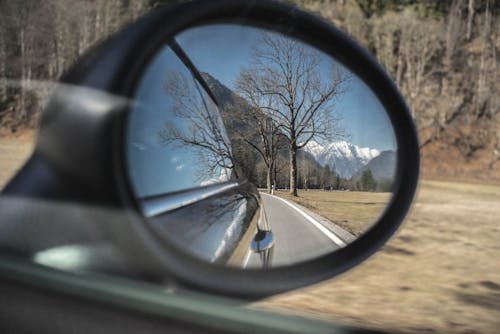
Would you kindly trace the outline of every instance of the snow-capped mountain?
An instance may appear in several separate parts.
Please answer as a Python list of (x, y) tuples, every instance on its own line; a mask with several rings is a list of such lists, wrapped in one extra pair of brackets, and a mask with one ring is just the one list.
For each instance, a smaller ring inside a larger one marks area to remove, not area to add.
[(362, 148), (354, 144), (344, 141), (333, 142), (327, 145), (322, 145), (314, 141), (310, 141), (303, 149), (314, 157), (317, 162), (322, 166), (329, 165), (330, 167), (334, 166), (337, 173), (343, 178), (350, 178), (363, 167), (367, 165), (372, 159), (378, 156), (381, 152), (376, 149), (366, 148)]

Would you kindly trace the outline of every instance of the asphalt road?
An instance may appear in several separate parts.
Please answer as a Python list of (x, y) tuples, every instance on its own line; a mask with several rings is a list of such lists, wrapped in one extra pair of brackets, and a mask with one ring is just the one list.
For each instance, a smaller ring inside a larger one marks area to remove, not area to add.
[[(294, 264), (309, 260), (336, 250), (342, 246), (342, 241), (331, 232), (328, 231), (311, 217), (288, 204), (280, 198), (262, 193), (261, 194), (268, 220), (270, 224), (275, 237), (275, 244), (271, 262), (271, 266), (278, 266)], [(252, 253), (249, 257), (246, 267), (250, 268), (255, 267), (259, 267), (261, 264), (258, 253)]]

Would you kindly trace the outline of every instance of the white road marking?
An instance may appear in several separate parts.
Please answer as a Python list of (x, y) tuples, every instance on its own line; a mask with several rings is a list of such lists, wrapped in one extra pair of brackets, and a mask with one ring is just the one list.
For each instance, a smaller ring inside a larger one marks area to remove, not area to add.
[(322, 232), (337, 245), (340, 247), (342, 247), (346, 246), (346, 243), (336, 235), (317, 221), (312, 217), (296, 206), (288, 201), (277, 196), (271, 195), (264, 193), (260, 193), (263, 195), (272, 197), (278, 199), (282, 201), (294, 209), (309, 221), (317, 228)]

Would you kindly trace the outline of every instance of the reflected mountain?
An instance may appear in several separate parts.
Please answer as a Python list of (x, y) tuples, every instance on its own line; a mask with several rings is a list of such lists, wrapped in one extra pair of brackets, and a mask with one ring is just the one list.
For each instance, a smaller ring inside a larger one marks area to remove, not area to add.
[(370, 170), (372, 174), (374, 179), (378, 181), (391, 180), (395, 177), (396, 164), (397, 160), (396, 152), (389, 150), (382, 152), (376, 157), (371, 160), (354, 175), (354, 178), (360, 178), (362, 174), (365, 170)]
[(327, 145), (322, 145), (314, 141), (310, 141), (304, 148), (305, 151), (312, 155), (319, 164), (323, 166), (335, 167), (335, 171), (343, 178), (348, 179), (352, 177), (360, 170), (368, 164), (371, 160), (375, 158), (380, 154), (379, 150), (367, 148), (362, 148), (354, 144), (344, 141), (333, 142)]

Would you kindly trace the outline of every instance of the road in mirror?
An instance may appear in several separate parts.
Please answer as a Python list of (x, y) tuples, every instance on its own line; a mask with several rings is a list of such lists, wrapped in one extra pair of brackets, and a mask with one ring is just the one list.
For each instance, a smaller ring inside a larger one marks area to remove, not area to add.
[(166, 43), (144, 71), (135, 91), (135, 102), (128, 120), (126, 148), (129, 177), (135, 195), (143, 214), (154, 231), (186, 253), (215, 264), (245, 268), (265, 268), (290, 265), (313, 259), (344, 247), (368, 230), (381, 214), (390, 200), (396, 169), (396, 141), (392, 126), (382, 105), (365, 83), (330, 56), (293, 38), (258, 28), (228, 24), (212, 24), (185, 30)]

